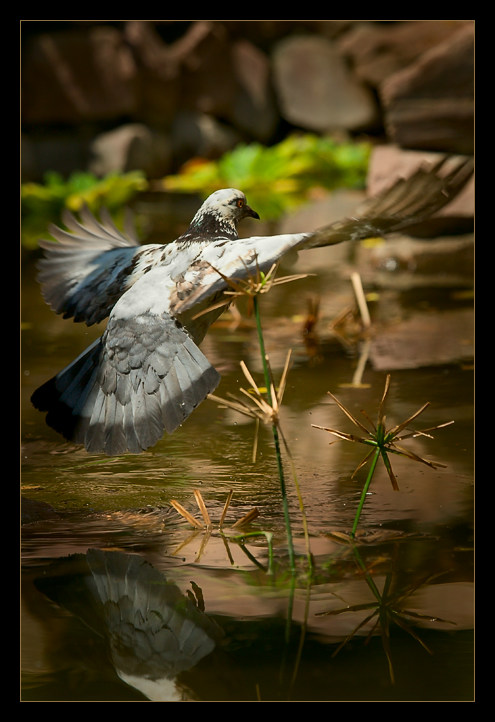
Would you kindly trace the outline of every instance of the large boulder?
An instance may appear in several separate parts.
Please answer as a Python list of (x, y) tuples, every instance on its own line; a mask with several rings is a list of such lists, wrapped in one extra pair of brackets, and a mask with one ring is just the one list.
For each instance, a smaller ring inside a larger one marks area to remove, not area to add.
[(351, 22), (337, 40), (339, 51), (348, 59), (353, 71), (359, 79), (374, 88), (379, 88), (382, 82), (397, 72), (410, 65), (437, 45), (448, 40), (470, 21), (448, 20), (417, 20), (401, 22)]
[(248, 136), (260, 141), (268, 141), (273, 135), (279, 121), (279, 116), (272, 84), (270, 61), (266, 54), (249, 41), (239, 40), (232, 45), (232, 56), (236, 78), (237, 86), (233, 100), (232, 115), (232, 121), (233, 125)]
[(273, 55), (274, 82), (279, 102), (281, 115), (289, 122), (304, 129), (319, 132), (328, 132), (338, 130), (357, 130), (373, 126), (377, 117), (377, 109), (371, 92), (353, 76), (340, 52), (333, 41), (323, 37), (314, 35), (292, 36), (278, 43)]
[(181, 166), (189, 160), (196, 158), (216, 159), (231, 149), (240, 141), (240, 136), (232, 126), (220, 122), (213, 116), (203, 113), (191, 111), (180, 111), (176, 115), (172, 124), (170, 135), (170, 140), (173, 151), (173, 158), (176, 165)]
[(132, 50), (139, 73), (140, 83), (140, 117), (157, 125), (175, 124), (177, 113), (188, 113), (230, 123), (232, 127), (260, 141), (269, 140), (279, 120), (271, 84), (269, 57), (251, 42), (241, 39), (232, 40), (223, 23), (200, 21), (190, 24), (180, 36), (170, 43), (164, 42), (153, 24), (133, 20), (125, 25), (125, 38)]
[(171, 145), (168, 135), (151, 129), (142, 124), (135, 123), (122, 125), (110, 131), (98, 135), (91, 144), (90, 149), (92, 157), (88, 169), (100, 177), (110, 173), (123, 173), (135, 170), (141, 170), (147, 177), (152, 179), (163, 176), (170, 171), (172, 155)]
[(412, 64), (392, 75), (381, 84), (380, 93), (384, 108), (386, 127), (392, 141), (405, 148), (410, 148), (470, 154), (474, 152), (474, 27), (472, 23), (462, 27), (457, 33), (423, 54)]

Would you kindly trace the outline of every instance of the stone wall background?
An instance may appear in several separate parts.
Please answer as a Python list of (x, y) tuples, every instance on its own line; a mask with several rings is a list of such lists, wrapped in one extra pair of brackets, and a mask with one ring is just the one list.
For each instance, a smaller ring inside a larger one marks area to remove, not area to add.
[(248, 21), (162, 21), (22, 21), (21, 26), (22, 48), (21, 57), (22, 181), (39, 181), (48, 169), (67, 175), (74, 170), (88, 170), (100, 175), (115, 171), (142, 170), (150, 180), (176, 171), (191, 157), (216, 158), (240, 142), (258, 141), (270, 145), (295, 130), (335, 134), (341, 138), (369, 137), (378, 144), (404, 150), (472, 154), (474, 145), (474, 22), (469, 20), (401, 21)]

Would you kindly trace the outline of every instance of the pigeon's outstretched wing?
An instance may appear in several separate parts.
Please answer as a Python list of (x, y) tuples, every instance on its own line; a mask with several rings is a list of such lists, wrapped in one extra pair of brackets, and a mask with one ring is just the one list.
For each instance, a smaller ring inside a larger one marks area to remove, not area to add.
[(177, 306), (176, 312), (185, 313), (204, 304), (208, 298), (216, 298), (230, 286), (226, 279), (245, 279), (256, 274), (258, 268), (265, 272), (287, 252), (338, 244), (345, 241), (356, 241), (404, 230), (417, 224), (442, 208), (455, 198), (473, 175), (473, 162), (471, 158), (443, 157), (435, 166), (423, 165), (407, 178), (400, 178), (389, 187), (363, 203), (352, 217), (343, 219), (313, 232), (256, 237), (241, 239), (231, 246), (221, 259), (221, 265), (215, 263), (215, 252), (207, 247), (202, 255), (203, 259), (210, 262), (210, 270), (199, 279), (195, 290)]
[(46, 253), (39, 265), (38, 279), (41, 283), (43, 296), (55, 312), (63, 314), (64, 318), (73, 317), (75, 321), (84, 321), (88, 326), (106, 319), (117, 300), (138, 280), (156, 266), (171, 264), (176, 266), (169, 272), (181, 274), (186, 271), (191, 260), (191, 253), (186, 252), (188, 247), (198, 247), (215, 239), (222, 239), (227, 242), (238, 239), (237, 224), (247, 217), (259, 218), (258, 214), (247, 204), (244, 193), (235, 189), (222, 189), (211, 194), (198, 210), (186, 232), (176, 239), (176, 244), (147, 244), (140, 246), (128, 216), (124, 233), (118, 230), (105, 208), (101, 211), (102, 222), (98, 221), (87, 208), (82, 209), (80, 222), (66, 211), (63, 220), (69, 231), (51, 225), (49, 230), (58, 243), (44, 240), (39, 243)]
[(38, 278), (44, 299), (56, 313), (62, 313), (64, 318), (73, 317), (75, 321), (83, 321), (90, 325), (106, 318), (114, 304), (129, 286), (129, 279), (138, 262), (143, 250), (129, 221), (124, 232), (118, 230), (106, 209), (102, 209), (102, 221), (98, 222), (87, 208), (83, 208), (80, 214), (81, 222), (66, 210), (62, 219), (69, 230), (64, 230), (52, 224), (48, 230), (57, 241), (40, 240), (39, 246), (46, 252), (40, 261)]
[(469, 157), (451, 157), (445, 156), (432, 166), (422, 165), (409, 177), (396, 180), (393, 184), (367, 200), (357, 209), (354, 217), (344, 219), (314, 232), (300, 245), (309, 248), (336, 244), (348, 240), (361, 240), (372, 237), (377, 237), (407, 229), (421, 222), (440, 210), (459, 194), (473, 175), (473, 160)]
[(168, 301), (163, 282), (164, 270), (159, 268), (138, 281), (122, 297), (112, 310), (105, 333), (73, 362), (34, 392), (32, 402), (37, 409), (47, 412), (46, 422), (69, 440), (83, 444), (89, 452), (116, 455), (126, 452), (139, 453), (156, 443), (166, 431), (171, 434), (218, 385), (221, 378), (186, 331), (168, 312)]

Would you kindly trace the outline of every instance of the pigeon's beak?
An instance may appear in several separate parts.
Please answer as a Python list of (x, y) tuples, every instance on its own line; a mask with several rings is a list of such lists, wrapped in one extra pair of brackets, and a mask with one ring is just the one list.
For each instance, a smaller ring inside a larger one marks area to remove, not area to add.
[(247, 217), (252, 217), (259, 220), (260, 218), (259, 214), (255, 211), (248, 205), (247, 204), (244, 208), (244, 215)]

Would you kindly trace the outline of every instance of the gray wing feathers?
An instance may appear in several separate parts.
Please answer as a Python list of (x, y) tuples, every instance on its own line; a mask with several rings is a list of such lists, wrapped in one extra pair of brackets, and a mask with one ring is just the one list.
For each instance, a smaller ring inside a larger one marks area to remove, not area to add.
[(31, 398), (33, 404), (38, 410), (48, 412), (46, 420), (49, 425), (68, 439), (72, 439), (75, 433), (78, 420), (90, 403), (90, 398), (94, 396), (98, 361), (101, 351), (101, 337), (88, 347), (85, 351), (63, 370), (54, 377), (35, 390)]
[(101, 212), (102, 222), (97, 221), (85, 207), (80, 214), (82, 223), (67, 211), (63, 215), (63, 220), (69, 231), (51, 225), (49, 231), (56, 241), (41, 240), (39, 245), (46, 252), (38, 265), (39, 272), (38, 277), (44, 298), (56, 313), (62, 313), (66, 319), (74, 316), (74, 321), (85, 321), (89, 326), (106, 318), (115, 302), (126, 289), (127, 272), (141, 248), (129, 221), (125, 233), (118, 230), (106, 209)]
[(310, 248), (335, 244), (348, 240), (358, 240), (404, 230), (422, 221), (443, 208), (460, 192), (472, 176), (473, 170), (473, 162), (471, 158), (453, 158), (445, 157), (433, 166), (420, 166), (409, 178), (399, 178), (396, 182), (368, 200), (357, 209), (355, 217), (342, 220), (309, 234), (296, 248)]
[[(136, 246), (140, 245), (136, 235), (129, 215), (127, 213), (125, 224), (125, 232), (121, 232), (116, 226), (110, 214), (106, 208), (101, 208), (101, 223), (96, 219), (86, 206), (80, 212), (81, 223), (69, 211), (63, 210), (62, 219), (70, 232), (64, 230), (52, 224), (49, 228), (51, 235), (66, 246), (71, 246), (83, 244), (99, 250), (105, 250), (109, 248)], [(40, 241), (40, 246), (52, 245), (50, 241)]]
[[(104, 206), (100, 212), (101, 223), (96, 219), (87, 207), (83, 207), (80, 213), (81, 223), (69, 212), (65, 210), (62, 215), (62, 220), (67, 227), (76, 234), (77, 240), (92, 244), (101, 248), (105, 247), (105, 244), (111, 244), (111, 247), (122, 246), (138, 246), (140, 243), (136, 235), (132, 222), (132, 218), (127, 208), (124, 223), (126, 228), (122, 233), (116, 226), (108, 210)], [(53, 226), (51, 232), (57, 239), (57, 235), (53, 231), (59, 234), (63, 234), (67, 241), (68, 234)]]
[(164, 430), (171, 434), (220, 382), (220, 376), (185, 331), (165, 314), (158, 316), (149, 314), (129, 320), (110, 319), (105, 335), (74, 362), (36, 392), (32, 402), (41, 410), (48, 411), (47, 422), (71, 440), (84, 444), (88, 452), (115, 455), (126, 452), (139, 453), (153, 445), (162, 437)]
[(171, 434), (219, 383), (220, 377), (188, 335), (168, 315), (150, 316), (122, 322), (110, 320), (102, 353), (97, 380), (98, 390), (89, 424), (84, 433), (84, 442), (88, 451), (116, 454), (126, 451), (138, 453), (156, 443), (166, 431)]

